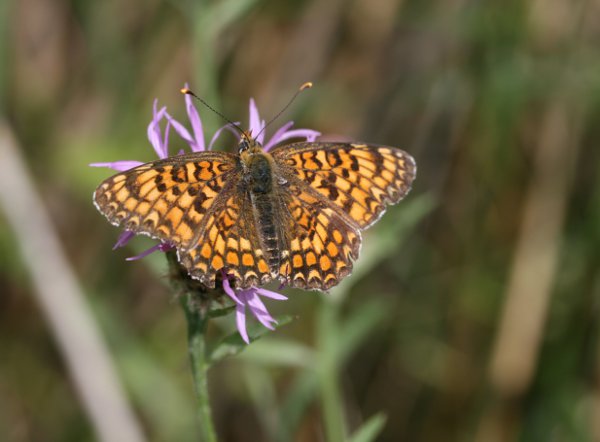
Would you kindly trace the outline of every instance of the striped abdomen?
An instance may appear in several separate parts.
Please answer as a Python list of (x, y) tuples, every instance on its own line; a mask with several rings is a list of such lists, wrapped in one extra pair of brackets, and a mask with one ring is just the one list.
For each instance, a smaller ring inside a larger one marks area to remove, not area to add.
[(275, 216), (275, 210), (273, 200), (273, 176), (272, 163), (267, 155), (260, 153), (256, 153), (248, 159), (246, 164), (248, 176), (248, 182), (256, 215), (256, 220), (262, 247), (270, 269), (277, 272), (280, 263), (279, 248), (279, 239), (277, 233), (277, 229), (274, 222)]

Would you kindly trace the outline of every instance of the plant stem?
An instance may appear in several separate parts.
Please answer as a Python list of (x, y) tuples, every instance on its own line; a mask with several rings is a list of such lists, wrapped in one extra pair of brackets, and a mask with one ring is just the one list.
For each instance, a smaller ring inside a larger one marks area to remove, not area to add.
[(192, 295), (189, 294), (180, 298), (183, 306), (188, 324), (188, 349), (193, 378), (198, 402), (198, 415), (200, 420), (201, 428), (202, 440), (206, 442), (216, 442), (216, 435), (213, 422), (208, 389), (207, 374), (209, 365), (205, 335), (208, 320), (208, 316), (199, 309), (191, 305)]
[(213, 421), (208, 388), (207, 375), (210, 364), (205, 337), (209, 317), (208, 312), (211, 296), (215, 295), (218, 290), (210, 290), (203, 286), (197, 281), (190, 278), (186, 269), (181, 266), (174, 251), (167, 251), (166, 255), (169, 266), (171, 283), (179, 297), (180, 303), (184, 311), (188, 327), (188, 350), (197, 400), (197, 409), (203, 442), (217, 442)]
[(339, 366), (338, 312), (336, 303), (329, 299), (323, 299), (319, 316), (319, 364), (318, 369), (320, 385), (323, 421), (325, 427), (326, 437), (329, 442), (341, 442), (347, 439), (342, 396), (339, 386)]

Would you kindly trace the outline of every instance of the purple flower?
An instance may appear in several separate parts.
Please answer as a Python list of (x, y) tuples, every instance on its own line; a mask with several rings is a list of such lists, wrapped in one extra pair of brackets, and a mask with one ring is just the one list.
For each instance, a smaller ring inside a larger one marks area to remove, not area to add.
[[(147, 135), (150, 143), (159, 158), (163, 159), (169, 157), (168, 146), (169, 136), (171, 127), (186, 142), (192, 152), (199, 152), (211, 149), (224, 130), (229, 130), (239, 138), (239, 131), (234, 129), (230, 123), (216, 130), (207, 147), (202, 121), (190, 95), (186, 94), (185, 99), (186, 109), (191, 128), (191, 132), (182, 124), (176, 120), (167, 112), (166, 107), (158, 108), (157, 100), (154, 101), (152, 119), (148, 126)], [(250, 342), (246, 328), (246, 307), (250, 310), (251, 314), (265, 327), (272, 330), (276, 321), (268, 312), (260, 296), (281, 301), (288, 298), (283, 295), (258, 287), (241, 290), (234, 289), (231, 285), (227, 276), (223, 274), (223, 286), (225, 293), (236, 303), (236, 317), (237, 327), (242, 338), (246, 343)], [(303, 138), (310, 142), (314, 141), (321, 133), (308, 129), (299, 129), (291, 130), (293, 122), (288, 122), (283, 125), (265, 142), (265, 121), (261, 119), (255, 101), (250, 98), (249, 113), (249, 132), (262, 144), (265, 151), (287, 139), (296, 138)], [(144, 163), (132, 160), (119, 160), (121, 161), (94, 163), (89, 165), (93, 167), (106, 167), (119, 171), (125, 171)], [(158, 250), (164, 252), (171, 250), (175, 247), (167, 242), (161, 242), (136, 256), (127, 258), (128, 261), (140, 259)], [(125, 230), (120, 235), (113, 249), (123, 247), (135, 236), (134, 232)], [(166, 120), (163, 131), (160, 125)]]
[(265, 327), (274, 331), (274, 326), (277, 322), (269, 313), (260, 297), (261, 296), (277, 300), (287, 300), (287, 297), (281, 294), (258, 287), (252, 287), (248, 289), (238, 290), (233, 290), (228, 279), (224, 274), (223, 287), (225, 292), (236, 303), (236, 321), (238, 330), (243, 340), (249, 345), (250, 341), (246, 327), (246, 308), (248, 308), (254, 317)]
[(304, 138), (309, 142), (313, 142), (320, 135), (320, 132), (308, 129), (302, 129), (290, 130), (294, 123), (291, 121), (286, 123), (277, 130), (269, 140), (265, 144), (265, 134), (264, 130), (265, 126), (265, 120), (261, 120), (255, 101), (251, 97), (250, 102), (250, 108), (249, 112), (250, 116), (249, 121), (249, 132), (263, 146), (263, 150), (268, 151), (273, 147), (285, 140), (293, 138)]

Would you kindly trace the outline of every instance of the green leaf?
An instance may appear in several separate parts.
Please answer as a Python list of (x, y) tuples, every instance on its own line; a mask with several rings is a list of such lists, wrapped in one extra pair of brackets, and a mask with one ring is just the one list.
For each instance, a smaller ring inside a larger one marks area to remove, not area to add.
[[(229, 356), (233, 356), (238, 354), (249, 346), (243, 340), (237, 330), (226, 337), (217, 344), (212, 350), (209, 355), (209, 360), (211, 365)], [(253, 324), (248, 327), (248, 335), (251, 343), (270, 332), (270, 330), (259, 324)], [(274, 327), (277, 329), (291, 322), (294, 317), (287, 315), (277, 318), (278, 322)]]
[(271, 339), (258, 341), (243, 354), (243, 358), (247, 360), (264, 364), (305, 368), (310, 368), (314, 367), (315, 359), (314, 351), (308, 347), (297, 342), (285, 339), (277, 338), (269, 338)]
[(370, 418), (350, 437), (349, 442), (370, 442), (376, 440), (377, 436), (381, 433), (388, 418), (382, 413), (378, 413)]
[(315, 373), (310, 371), (303, 371), (297, 376), (288, 391), (280, 408), (279, 419), (279, 424), (277, 432), (276, 440), (281, 442), (293, 440), (293, 435), (296, 434), (302, 420), (310, 406), (313, 404), (318, 391), (318, 379)]
[(337, 333), (339, 344), (336, 349), (338, 353), (338, 364), (343, 364), (346, 360), (364, 340), (383, 320), (389, 312), (385, 307), (382, 301), (374, 299), (369, 302), (354, 310), (351, 315), (340, 327), (340, 331)]

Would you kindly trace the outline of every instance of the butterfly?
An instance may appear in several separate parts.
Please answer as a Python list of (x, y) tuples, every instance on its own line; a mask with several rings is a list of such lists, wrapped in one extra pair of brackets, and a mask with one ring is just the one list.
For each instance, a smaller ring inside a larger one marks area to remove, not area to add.
[(148, 163), (110, 177), (100, 184), (94, 195), (95, 205), (111, 223), (172, 244), (176, 247), (179, 261), (193, 277), (209, 288), (214, 288), (217, 274), (224, 272), (237, 289), (243, 289), (277, 280), (286, 285), (305, 289), (328, 290), (351, 273), (354, 261), (358, 258), (361, 244), (361, 231), (373, 225), (385, 211), (387, 205), (398, 203), (409, 191), (416, 174), (416, 164), (411, 156), (398, 148), (356, 143), (300, 142), (279, 146), (266, 153), (256, 140), (244, 131), (238, 146), (238, 153), (207, 151), (178, 155)]

